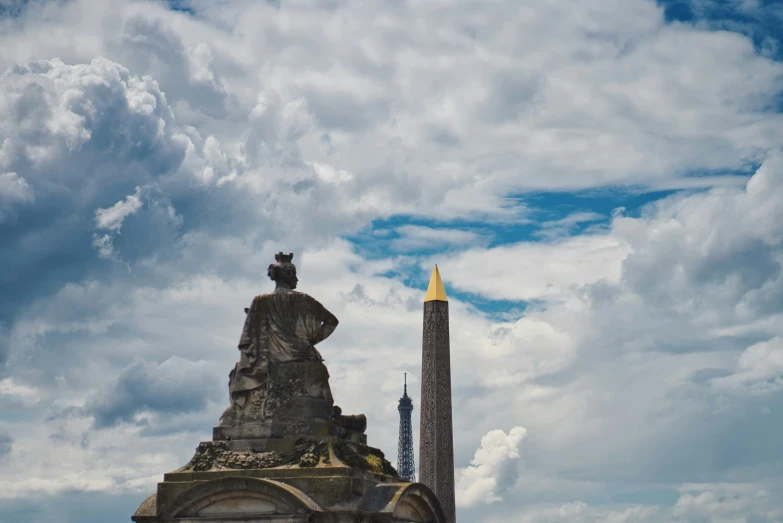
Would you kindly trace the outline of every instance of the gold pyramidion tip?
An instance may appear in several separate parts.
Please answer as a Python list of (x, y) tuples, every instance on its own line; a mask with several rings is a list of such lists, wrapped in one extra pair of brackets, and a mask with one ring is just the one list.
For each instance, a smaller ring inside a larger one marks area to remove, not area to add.
[(437, 265), (435, 265), (425, 297), (424, 302), (435, 301), (448, 301), (446, 293)]

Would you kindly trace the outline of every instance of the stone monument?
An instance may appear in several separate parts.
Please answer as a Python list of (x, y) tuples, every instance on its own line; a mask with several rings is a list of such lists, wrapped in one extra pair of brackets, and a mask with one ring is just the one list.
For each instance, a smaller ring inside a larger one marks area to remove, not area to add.
[(450, 346), (448, 301), (437, 264), (432, 273), (424, 303), (422, 357), (420, 426), (419, 481), (433, 490), (441, 503), (448, 523), (456, 522), (452, 412), (452, 403), (450, 361)]
[(273, 293), (256, 296), (247, 310), (239, 345), (240, 359), (229, 375), (230, 404), (214, 428), (212, 441), (200, 442), (192, 459), (182, 468), (165, 474), (155, 493), (145, 500), (131, 519), (138, 523), (186, 523), (403, 522), (447, 523), (439, 501), (426, 485), (403, 481), (381, 451), (367, 445), (365, 431), (367, 421), (365, 415), (344, 415), (331, 396), (328, 371), (315, 345), (328, 337), (338, 325), (338, 319), (314, 298), (295, 290), (298, 281), (292, 255), (278, 253), (267, 274), (277, 284)]

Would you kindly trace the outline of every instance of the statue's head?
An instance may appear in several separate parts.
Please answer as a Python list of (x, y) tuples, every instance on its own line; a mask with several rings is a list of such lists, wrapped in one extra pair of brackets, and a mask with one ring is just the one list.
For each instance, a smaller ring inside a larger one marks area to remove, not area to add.
[(293, 257), (293, 253), (285, 254), (281, 252), (275, 255), (276, 263), (270, 265), (268, 269), (268, 276), (280, 286), (284, 286), (294, 290), (297, 285), (298, 279), (296, 275), (296, 268), (292, 261)]

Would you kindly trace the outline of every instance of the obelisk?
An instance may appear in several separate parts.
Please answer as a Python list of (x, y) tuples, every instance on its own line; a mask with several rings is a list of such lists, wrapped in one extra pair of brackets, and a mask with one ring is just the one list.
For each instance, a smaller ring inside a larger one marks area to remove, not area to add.
[(439, 499), (449, 523), (456, 522), (455, 505), (453, 440), (450, 361), (449, 322), (448, 302), (444, 287), (436, 264), (432, 273), (424, 304), (422, 356), (420, 426), (419, 481), (429, 487)]

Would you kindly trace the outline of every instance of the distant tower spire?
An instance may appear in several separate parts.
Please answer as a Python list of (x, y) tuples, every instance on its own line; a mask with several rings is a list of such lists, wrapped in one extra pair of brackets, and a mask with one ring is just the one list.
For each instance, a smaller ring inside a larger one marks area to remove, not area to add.
[(412, 400), (407, 394), (407, 373), (405, 373), (404, 389), (404, 393), (399, 401), (398, 410), (400, 415), (399, 438), (398, 451), (397, 470), (400, 477), (408, 481), (415, 482), (415, 470), (411, 416), (413, 408)]
[(424, 301), (421, 390), (419, 472), (419, 481), (428, 487), (436, 494), (443, 508), (448, 523), (455, 523), (456, 519), (454, 480), (454, 464), (450, 362), (449, 320), (448, 301), (437, 265), (432, 273), (428, 289)]

